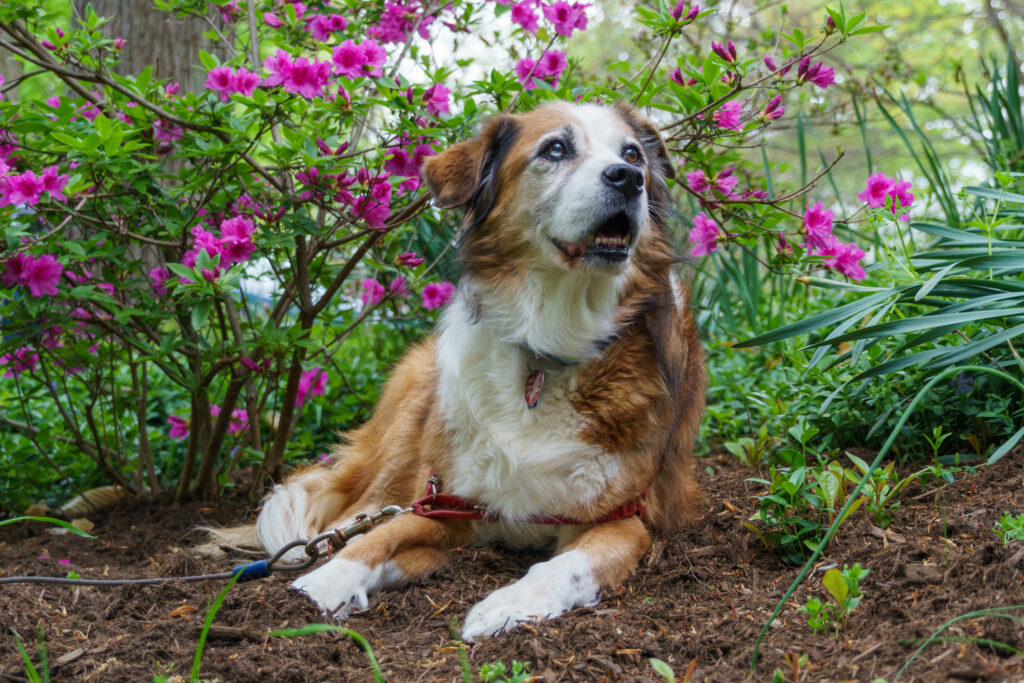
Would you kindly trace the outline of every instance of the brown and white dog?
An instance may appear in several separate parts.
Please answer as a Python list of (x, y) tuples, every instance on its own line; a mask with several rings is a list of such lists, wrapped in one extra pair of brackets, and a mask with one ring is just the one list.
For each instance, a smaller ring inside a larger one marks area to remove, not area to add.
[[(691, 452), (704, 402), (705, 370), (685, 288), (672, 272), (677, 261), (662, 221), (667, 212), (666, 178), (673, 175), (666, 149), (654, 126), (631, 108), (557, 103), (524, 114), (494, 116), (476, 137), (457, 144), (427, 161), (422, 172), (439, 208), (466, 207), (466, 224), (459, 251), (464, 274), (435, 334), (409, 352), (394, 371), (369, 422), (346, 436), (331, 466), (299, 470), (270, 493), (256, 522), (257, 539), (271, 553), (291, 541), (349, 524), (358, 512), (372, 513), (387, 505), (405, 506), (421, 496), (432, 474), (445, 494), (459, 496), (486, 510), (486, 520), (436, 519), (404, 513), (356, 538), (326, 563), (291, 584), (337, 620), (368, 606), (369, 594), (417, 580), (441, 566), (451, 546), (497, 541), (514, 547), (551, 546), (553, 559), (535, 564), (523, 578), (490, 594), (467, 613), (462, 636), (469, 642), (596, 602), (602, 588), (618, 586), (631, 572), (649, 544), (649, 531), (670, 532), (696, 515), (700, 493), (692, 473)], [(562, 523), (541, 524), (546, 516)]]

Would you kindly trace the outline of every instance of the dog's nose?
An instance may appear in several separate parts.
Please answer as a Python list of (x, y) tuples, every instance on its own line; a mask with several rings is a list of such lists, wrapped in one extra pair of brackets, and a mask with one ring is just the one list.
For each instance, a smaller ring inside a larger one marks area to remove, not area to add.
[(632, 198), (639, 195), (644, 186), (644, 176), (637, 168), (631, 165), (621, 163), (608, 166), (602, 173), (602, 180), (604, 184), (620, 193), (627, 198)]

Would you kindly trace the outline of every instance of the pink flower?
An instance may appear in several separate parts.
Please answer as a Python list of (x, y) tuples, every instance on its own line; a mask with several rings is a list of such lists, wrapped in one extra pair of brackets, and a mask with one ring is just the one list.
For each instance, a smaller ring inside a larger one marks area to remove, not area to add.
[(689, 241), (696, 243), (690, 254), (695, 257), (704, 256), (717, 249), (717, 242), (721, 233), (720, 229), (714, 221), (707, 218), (702, 211), (694, 217), (693, 223), (694, 227), (689, 231)]
[(4, 373), (4, 378), (16, 377), (25, 372), (33, 372), (37, 369), (39, 362), (39, 356), (29, 347), (22, 347), (11, 353), (0, 356), (0, 365), (9, 367)]
[(765, 108), (757, 117), (764, 121), (779, 119), (785, 112), (785, 106), (781, 104), (783, 95), (779, 94), (769, 101)]
[(179, 439), (189, 437), (190, 425), (189, 420), (173, 415), (168, 417), (168, 422), (171, 426), (169, 434), (170, 437)]
[(514, 70), (520, 82), (523, 86), (525, 90), (531, 90), (537, 87), (532, 80), (535, 78), (539, 78), (542, 76), (537, 73), (536, 62), (532, 59), (527, 57), (520, 60), (517, 64)]
[(810, 57), (804, 56), (799, 63), (797, 80), (798, 84), (807, 81), (811, 82), (823, 89), (827, 89), (827, 87), (835, 82), (834, 75), (834, 69), (826, 66), (820, 62), (810, 65)]
[(233, 73), (230, 67), (220, 66), (213, 69), (208, 73), (208, 77), (204, 85), (205, 87), (218, 93), (221, 101), (228, 101), (230, 93), (234, 92), (235, 84)]
[(116, 36), (113, 42), (113, 49), (116, 51), (120, 51), (124, 49), (125, 45), (125, 40), (120, 36)]
[[(245, 429), (249, 421), (247, 410), (243, 409), (234, 409), (231, 414), (227, 430), (229, 434), (237, 433)], [(219, 416), (221, 412), (220, 406), (216, 405), (211, 405), (211, 415), (215, 417)]]
[(835, 270), (852, 279), (858, 281), (866, 278), (866, 271), (860, 266), (859, 261), (865, 256), (865, 252), (853, 244), (843, 244), (833, 237), (828, 246), (815, 252), (826, 257), (823, 263), (828, 268)]
[(385, 292), (383, 285), (374, 278), (366, 278), (361, 281), (361, 287), (363, 291), (361, 297), (364, 306), (370, 306), (379, 302), (383, 299)]
[(425, 262), (425, 259), (421, 257), (415, 252), (404, 252), (397, 257), (396, 261), (399, 265), (407, 267), (415, 267)]
[(867, 203), (869, 207), (875, 208), (885, 206), (885, 199), (887, 195), (895, 186), (894, 181), (886, 177), (884, 173), (875, 173), (868, 176), (866, 188), (862, 192), (857, 195), (858, 199)]
[(733, 100), (726, 103), (716, 110), (713, 116), (713, 120), (719, 127), (730, 130), (740, 130), (742, 127), (740, 120), (743, 104), (737, 100)]
[(310, 395), (323, 395), (325, 391), (328, 375), (322, 368), (315, 368), (301, 373), (296, 400), (296, 407), (298, 408), (302, 406)]
[(292, 63), (292, 59), (285, 50), (278, 49), (273, 56), (267, 57), (264, 61), (264, 68), (271, 74), (264, 79), (264, 85), (270, 87), (283, 84), (286, 77), (291, 72)]
[(361, 195), (352, 202), (353, 213), (356, 218), (360, 218), (364, 220), (368, 226), (376, 228), (384, 228), (387, 219), (390, 215), (390, 208), (388, 204), (380, 202), (367, 195)]
[(322, 94), (323, 87), (327, 84), (332, 70), (330, 62), (321, 62), (317, 60), (310, 60), (304, 57), (299, 57), (293, 61), (289, 70), (284, 76), (282, 83), (283, 89), (287, 92), (296, 93), (309, 100)]
[(388, 284), (388, 291), (389, 295), (396, 298), (405, 296), (409, 294), (409, 291), (407, 287), (407, 279), (402, 276), (397, 276)]
[(556, 34), (562, 36), (571, 36), (573, 30), (587, 30), (587, 18), (585, 12), (585, 8), (591, 5), (577, 2), (570, 4), (564, 0), (559, 1), (544, 6), (542, 11), (546, 19), (553, 24)]
[(233, 91), (248, 97), (252, 95), (255, 89), (260, 83), (262, 79), (260, 75), (248, 71), (244, 68), (240, 68), (233, 76)]
[(732, 40), (730, 40), (727, 45), (724, 46), (716, 42), (711, 42), (711, 48), (713, 52), (729, 64), (733, 64), (737, 62), (738, 56), (737, 50)]
[(537, 66), (537, 70), (542, 72), (542, 76), (546, 78), (553, 77), (557, 80), (567, 66), (567, 60), (565, 52), (554, 50), (544, 51)]
[(63, 270), (62, 264), (53, 256), (49, 254), (43, 254), (30, 262), (24, 263), (20, 278), (20, 283), (28, 286), (32, 297), (38, 297), (44, 295), (57, 295), (57, 283)]
[(326, 41), (330, 38), (332, 33), (342, 31), (347, 27), (348, 23), (342, 15), (333, 14), (331, 15), (308, 15), (305, 17), (307, 24), (307, 30), (317, 41)]
[(423, 102), (426, 106), (428, 113), (434, 116), (438, 116), (450, 113), (449, 96), (451, 92), (444, 84), (437, 83), (426, 90), (423, 97)]
[(833, 222), (833, 211), (824, 208), (822, 202), (818, 202), (806, 209), (804, 216), (804, 224), (807, 246), (811, 249), (824, 249), (829, 247), (832, 236)]
[(700, 9), (699, 5), (695, 4), (687, 11), (685, 10), (686, 6), (686, 0), (679, 0), (670, 13), (673, 19), (680, 20), (685, 24), (691, 23), (699, 15)]
[(286, 25), (275, 13), (271, 12), (265, 12), (263, 15), (264, 22), (271, 27), (276, 28)]
[(40, 176), (36, 176), (32, 170), (27, 170), (21, 174), (6, 177), (6, 189), (4, 193), (7, 204), (16, 206), (21, 204), (36, 205), (40, 199), (41, 194), (46, 188), (44, 179)]
[(354, 78), (371, 75), (379, 76), (383, 73), (380, 67), (386, 62), (386, 50), (374, 40), (368, 38), (357, 45), (351, 40), (347, 40), (333, 50), (332, 57), (335, 72), (349, 78)]
[(511, 17), (513, 21), (521, 26), (526, 33), (535, 34), (538, 28), (538, 16), (534, 8), (534, 0), (522, 0), (524, 1), (512, 4)]
[[(893, 179), (894, 185), (888, 194), (893, 201), (887, 204), (895, 216), (899, 209), (904, 209), (909, 208), (912, 204), (914, 199), (914, 195), (908, 191), (912, 187), (909, 181), (897, 181)], [(903, 214), (898, 216), (900, 220), (909, 221), (909, 214)]]
[(732, 192), (738, 184), (739, 179), (733, 175), (734, 170), (731, 165), (715, 176), (713, 183), (714, 187), (718, 192), (727, 197), (731, 196)]
[(702, 170), (698, 170), (684, 174), (686, 175), (687, 185), (693, 192), (702, 193), (708, 189), (709, 185), (708, 180), (705, 174)]
[(254, 226), (250, 220), (242, 216), (237, 216), (222, 222), (220, 240), (223, 254), (226, 259), (225, 266), (229, 266), (233, 263), (239, 263), (248, 260), (256, 248), (252, 241), (252, 235), (254, 231)]
[(150, 270), (148, 274), (153, 291), (160, 296), (164, 296), (168, 294), (168, 290), (166, 284), (171, 276), (170, 272), (165, 266), (159, 266)]
[(425, 285), (421, 294), (421, 298), (423, 307), (428, 310), (434, 310), (448, 303), (455, 291), (455, 287), (452, 283), (445, 281)]

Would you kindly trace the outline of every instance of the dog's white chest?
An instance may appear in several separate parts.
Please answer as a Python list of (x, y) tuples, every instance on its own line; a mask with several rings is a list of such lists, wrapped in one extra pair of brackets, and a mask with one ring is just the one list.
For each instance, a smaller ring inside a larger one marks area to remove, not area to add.
[(583, 425), (580, 417), (568, 400), (577, 366), (561, 367), (549, 361), (543, 364), (544, 382), (535, 407), (529, 409), (525, 395), (530, 372), (542, 366), (529, 364), (521, 349), (489, 339), (486, 329), (457, 323), (444, 328), (439, 340), (440, 398), (452, 450), (453, 475), (444, 484), (447, 491), (481, 502), (505, 518), (520, 519), (542, 514), (563, 515), (573, 506), (593, 501), (607, 488), (608, 481), (620, 472), (619, 458), (576, 438)]

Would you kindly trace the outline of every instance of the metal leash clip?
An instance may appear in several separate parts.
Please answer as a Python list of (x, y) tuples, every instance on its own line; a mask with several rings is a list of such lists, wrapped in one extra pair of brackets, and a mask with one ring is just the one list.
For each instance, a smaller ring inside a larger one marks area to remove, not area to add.
[[(274, 571), (302, 571), (311, 567), (321, 556), (320, 544), (326, 540), (328, 544), (328, 553), (342, 549), (352, 537), (367, 532), (385, 517), (397, 516), (413, 509), (390, 504), (374, 514), (358, 513), (355, 517), (353, 523), (343, 528), (337, 528), (323, 533), (309, 540), (298, 539), (287, 544), (278, 550), (269, 559), (237, 565), (233, 571), (239, 574), (238, 583), (267, 577)], [(302, 547), (308, 558), (299, 563), (276, 565), (287, 552), (297, 547)]]

